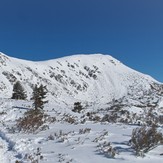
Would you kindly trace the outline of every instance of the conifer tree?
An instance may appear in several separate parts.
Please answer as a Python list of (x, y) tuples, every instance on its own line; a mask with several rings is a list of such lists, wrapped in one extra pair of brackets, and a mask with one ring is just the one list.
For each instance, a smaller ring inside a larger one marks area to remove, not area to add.
[(23, 87), (19, 81), (17, 81), (13, 86), (12, 100), (13, 99), (20, 99), (25, 100), (27, 97), (26, 93)]
[(34, 101), (33, 104), (35, 110), (41, 109), (42, 111), (44, 107), (44, 104), (48, 102), (49, 101), (45, 101), (46, 96), (47, 92), (47, 90), (46, 86), (43, 86), (42, 84), (38, 87), (36, 84), (33, 90), (33, 95), (31, 99)]
[(72, 111), (80, 113), (81, 111), (82, 109), (83, 111), (83, 108), (81, 104), (81, 102), (75, 102), (74, 105), (74, 107)]

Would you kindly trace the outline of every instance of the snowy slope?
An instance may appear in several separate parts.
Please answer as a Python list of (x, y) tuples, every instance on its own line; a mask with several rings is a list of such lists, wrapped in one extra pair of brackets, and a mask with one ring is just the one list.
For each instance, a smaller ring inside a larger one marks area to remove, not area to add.
[[(121, 162), (128, 163), (134, 162), (138, 163), (162, 162), (162, 150), (163, 146), (156, 147), (146, 154), (144, 158), (136, 157), (134, 152), (129, 143), (133, 129), (137, 126), (138, 122), (149, 125), (151, 119), (158, 122), (158, 126), (163, 126), (163, 85), (155, 80), (151, 77), (143, 74), (131, 69), (109, 55), (96, 54), (90, 55), (76, 55), (53, 60), (38, 62), (27, 61), (10, 57), (0, 52), (0, 88), (1, 92), (0, 97), (0, 163), (15, 163), (17, 159), (23, 163), (31, 163), (38, 159), (40, 163), (84, 163), (114, 162), (117, 163)], [(36, 84), (42, 84), (47, 86), (49, 92), (47, 97), (49, 101), (44, 108), (45, 113), (57, 119), (53, 122), (44, 124), (46, 128), (35, 133), (24, 133), (16, 127), (17, 120), (28, 110), (32, 108), (32, 101), (29, 100), (32, 92), (32, 87)], [(28, 100), (11, 100), (13, 84), (18, 80), (21, 82), (27, 92)], [(74, 113), (72, 110), (75, 101), (81, 101), (84, 108), (80, 113)], [(116, 150), (115, 158), (111, 158), (105, 151), (105, 144), (110, 144), (112, 148)], [(162, 127), (158, 127), (158, 131), (162, 131)]]
[[(30, 99), (32, 88), (35, 84), (40, 84), (47, 85), (49, 92), (49, 99), (52, 101), (57, 101), (68, 104), (71, 104), (75, 101), (82, 101), (90, 103), (100, 103), (100, 104), (109, 102), (115, 99), (126, 97), (134, 99), (140, 98), (155, 91), (151, 89), (151, 84), (158, 88), (161, 87), (162, 89), (162, 85), (151, 77), (143, 74), (131, 69), (123, 64), (119, 61), (112, 57), (108, 55), (97, 54), (87, 55), (76, 55), (53, 60), (44, 61), (40, 62), (35, 62), (18, 59), (10, 57), (0, 52), (0, 81), (1, 97), (11, 97), (13, 85), (15, 81), (19, 80), (28, 92), (28, 96)], [(161, 93), (163, 92), (161, 89)]]

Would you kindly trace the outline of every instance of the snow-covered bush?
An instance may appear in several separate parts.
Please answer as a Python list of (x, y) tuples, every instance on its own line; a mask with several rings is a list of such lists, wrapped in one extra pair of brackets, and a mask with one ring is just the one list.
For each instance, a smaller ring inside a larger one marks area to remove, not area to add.
[(41, 159), (42, 160), (43, 160), (43, 156), (41, 152), (41, 149), (39, 148), (37, 148), (37, 150), (30, 154), (26, 154), (25, 156), (25, 160), (26, 160), (31, 163), (39, 163)]
[(93, 142), (97, 142), (105, 140), (105, 137), (108, 136), (108, 131), (104, 130), (103, 129), (103, 133), (94, 139)]
[(100, 122), (101, 122), (101, 117), (94, 112), (87, 112), (86, 115), (89, 119), (89, 121)]
[(131, 140), (130, 141), (131, 145), (135, 151), (137, 156), (142, 156), (147, 152), (153, 148), (157, 145), (161, 144), (162, 142), (163, 144), (163, 137), (162, 133), (158, 132), (156, 127), (154, 126), (150, 127), (145, 126), (138, 128), (135, 128), (132, 132)]
[(8, 113), (4, 111), (2, 111), (1, 113), (0, 111), (0, 115), (4, 115)]
[(79, 129), (79, 134), (83, 134), (90, 133), (91, 129), (92, 128), (86, 128), (84, 129)]
[(114, 158), (116, 154), (116, 150), (111, 146), (110, 142), (106, 142), (106, 140), (104, 143), (100, 144), (97, 146), (98, 150), (99, 153), (104, 155), (106, 157), (110, 158)]
[(60, 132), (55, 132), (52, 136), (52, 133), (48, 138), (48, 140), (57, 140), (58, 143), (62, 143), (68, 140), (68, 135), (71, 133), (67, 133), (63, 132), (63, 130), (58, 131)]
[(61, 121), (66, 122), (72, 124), (78, 123), (77, 122), (76, 117), (73, 116), (69, 114), (64, 113), (62, 116), (62, 117)]
[(68, 116), (66, 117), (65, 117), (64, 121), (69, 123), (72, 124), (76, 123), (76, 121), (74, 117), (72, 116)]
[(104, 115), (104, 117), (102, 118), (101, 122), (106, 122), (115, 123), (119, 120), (117, 120), (119, 117), (117, 113), (112, 113)]

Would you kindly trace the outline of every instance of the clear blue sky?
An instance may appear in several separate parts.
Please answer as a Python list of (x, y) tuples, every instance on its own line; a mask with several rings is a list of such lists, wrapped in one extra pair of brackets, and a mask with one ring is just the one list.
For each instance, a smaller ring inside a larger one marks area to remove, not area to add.
[(102, 53), (109, 54), (118, 59), (128, 66), (144, 73), (146, 73), (163, 82), (163, 4), (163, 0), (0, 0), (0, 51), (10, 56), (31, 60), (45, 60), (75, 54)]

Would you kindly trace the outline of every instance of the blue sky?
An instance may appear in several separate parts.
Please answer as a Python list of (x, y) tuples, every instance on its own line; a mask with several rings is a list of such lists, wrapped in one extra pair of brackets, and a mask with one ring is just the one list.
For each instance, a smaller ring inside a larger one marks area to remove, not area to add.
[(130, 67), (142, 72), (150, 75), (163, 83), (163, 4), (163, 0), (0, 0), (0, 51), (10, 56), (31, 60), (44, 60), (56, 58), (74, 54), (102, 53), (111, 55)]

